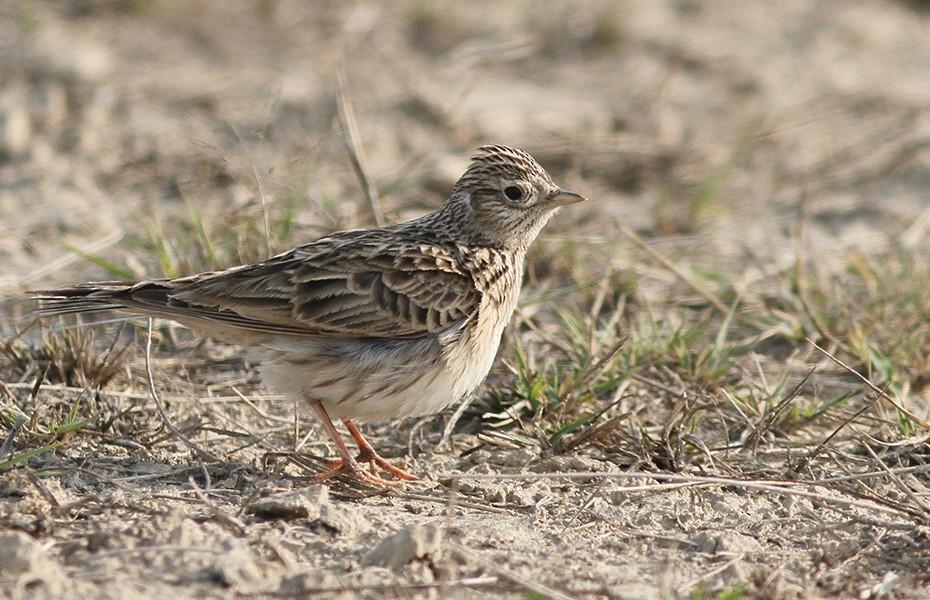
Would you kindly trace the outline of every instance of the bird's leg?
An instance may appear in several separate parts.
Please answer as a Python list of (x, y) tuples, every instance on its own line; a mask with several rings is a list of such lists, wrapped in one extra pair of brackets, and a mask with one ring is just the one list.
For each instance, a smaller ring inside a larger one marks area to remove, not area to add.
[(319, 474), (315, 478), (316, 482), (321, 482), (341, 474), (348, 474), (365, 483), (375, 487), (400, 486), (400, 482), (385, 480), (376, 473), (368, 471), (354, 458), (335, 427), (334, 423), (321, 403), (315, 401), (312, 405), (321, 421), (335, 444), (341, 460), (337, 462), (333, 469)]
[(417, 477), (395, 466), (380, 456), (374, 449), (351, 420), (344, 418), (343, 423), (355, 441), (360, 451), (355, 460), (359, 462), (368, 462), (371, 468), (372, 473), (376, 473), (376, 466), (381, 468), (390, 473), (399, 479), (406, 480), (417, 480)]

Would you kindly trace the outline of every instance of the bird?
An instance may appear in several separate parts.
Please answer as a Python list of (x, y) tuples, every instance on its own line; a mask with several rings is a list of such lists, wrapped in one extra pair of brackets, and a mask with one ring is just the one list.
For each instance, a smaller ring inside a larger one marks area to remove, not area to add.
[[(40, 316), (109, 311), (173, 320), (220, 340), (241, 346), (257, 358), (263, 383), (275, 393), (309, 403), (333, 441), (340, 458), (314, 478), (320, 483), (341, 473), (374, 487), (398, 486), (417, 477), (381, 457), (355, 424), (434, 414), (469, 395), (487, 377), (520, 294), (527, 250), (557, 208), (586, 200), (580, 194), (560, 188), (538, 162), (525, 151), (501, 145), (483, 145), (472, 154), (470, 163), (441, 207), (418, 218), (393, 225), (336, 232), (259, 262), (177, 278), (95, 282), (32, 292)], [(354, 457), (333, 421), (340, 419), (359, 450)]]

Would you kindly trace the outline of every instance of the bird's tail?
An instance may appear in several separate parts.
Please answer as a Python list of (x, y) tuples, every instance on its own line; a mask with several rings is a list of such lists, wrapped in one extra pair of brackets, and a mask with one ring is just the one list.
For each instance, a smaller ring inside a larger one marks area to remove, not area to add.
[(144, 282), (106, 282), (82, 284), (64, 288), (48, 290), (41, 290), (30, 292), (32, 298), (38, 302), (37, 314), (41, 316), (53, 316), (77, 313), (84, 313), (114, 310), (127, 310), (133, 312), (148, 312), (139, 304), (140, 296), (144, 297), (149, 305), (149, 311), (154, 306), (167, 303), (167, 287), (158, 281), (146, 281)]

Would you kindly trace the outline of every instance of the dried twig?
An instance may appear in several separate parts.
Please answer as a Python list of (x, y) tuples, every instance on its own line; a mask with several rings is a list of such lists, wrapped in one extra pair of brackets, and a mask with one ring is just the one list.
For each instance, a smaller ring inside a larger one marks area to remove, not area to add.
[(911, 504), (923, 510), (926, 514), (930, 515), (930, 506), (921, 500), (919, 496), (912, 491), (910, 487), (906, 485), (902, 479), (888, 467), (869, 445), (865, 444), (864, 448), (872, 457), (889, 478), (894, 482), (908, 499)]
[(451, 541), (445, 539), (443, 546), (466, 560), (473, 560), (497, 575), (518, 584), (529, 590), (539, 597), (558, 600), (571, 600), (571, 597), (559, 591), (532, 580), (503, 566), (500, 562), (489, 559), (480, 554)]
[(337, 72), (338, 92), (338, 114), (344, 133), (343, 137), (351, 161), (364, 193), (370, 205), (373, 217), (377, 226), (382, 227), (385, 223), (384, 218), (380, 209), (378, 192), (368, 175), (367, 165), (361, 145), (354, 111), (347, 88), (344, 71), (340, 68)]
[(860, 380), (900, 412), (906, 416), (912, 421), (924, 429), (930, 430), (930, 425), (925, 421), (907, 409), (883, 390), (870, 381), (870, 380), (814, 342), (809, 338), (805, 338), (811, 345), (845, 370)]
[(615, 225), (621, 232), (673, 274), (689, 286), (716, 308), (724, 315), (729, 315), (735, 311), (725, 304), (716, 296), (683, 271), (670, 260), (650, 247), (648, 245), (642, 237), (618, 221)]
[(15, 438), (28, 420), (23, 416), (19, 416), (15, 421), (8, 435), (0, 447), (0, 462), (2, 462), (7, 455), (12, 451), (13, 445)]
[(258, 171), (255, 160), (243, 136), (236, 125), (231, 120), (227, 118), (226, 123), (233, 131), (240, 145), (245, 152), (258, 190), (258, 198), (260, 202), (266, 254), (269, 258), (273, 253), (273, 243), (267, 202), (263, 183)]
[(176, 428), (168, 416), (156, 389), (151, 364), (151, 354), (153, 323), (153, 318), (147, 318), (147, 329), (145, 353), (145, 364), (150, 394), (154, 401), (158, 412), (168, 430), (180, 440), (200, 458), (216, 462), (223, 462), (218, 457), (201, 448)]
[[(818, 485), (817, 481), (805, 480), (799, 481), (732, 478), (684, 475), (635, 471), (626, 472), (618, 471), (599, 472), (598, 471), (564, 473), (554, 472), (548, 473), (476, 474), (462, 473), (448, 475), (453, 479), (484, 480), (513, 479), (518, 480), (569, 479), (593, 479), (604, 478), (625, 479), (652, 479), (678, 485), (685, 484), (693, 486), (729, 486), (770, 492), (778, 494), (801, 497), (822, 502), (825, 506), (834, 505), (856, 508), (898, 516), (915, 517), (914, 512), (901, 510), (871, 502), (832, 496), (797, 488), (797, 486), (805, 486)], [(664, 489), (662, 485), (637, 487), (635, 491), (654, 491)], [(634, 491), (631, 489), (619, 488), (619, 491)]]

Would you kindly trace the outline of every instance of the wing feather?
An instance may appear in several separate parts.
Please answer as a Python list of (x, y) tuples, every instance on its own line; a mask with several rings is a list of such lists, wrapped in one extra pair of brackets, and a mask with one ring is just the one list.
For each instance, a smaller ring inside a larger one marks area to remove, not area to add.
[(480, 300), (470, 273), (457, 266), (453, 250), (442, 252), (431, 246), (432, 255), (423, 255), (417, 247), (398, 253), (373, 244), (361, 244), (351, 249), (339, 243), (328, 249), (318, 247), (328, 242), (328, 238), (259, 264), (176, 281), (174, 289), (169, 294), (169, 303), (189, 313), (192, 318), (215, 320), (253, 330), (346, 337), (410, 337), (440, 332), (453, 327), (475, 311)]

